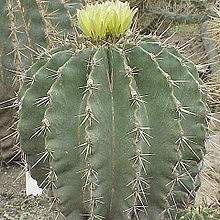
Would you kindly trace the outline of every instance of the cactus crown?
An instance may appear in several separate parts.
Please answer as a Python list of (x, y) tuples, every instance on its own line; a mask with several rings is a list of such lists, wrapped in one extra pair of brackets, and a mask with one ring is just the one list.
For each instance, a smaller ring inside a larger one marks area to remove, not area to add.
[(124, 3), (117, 0), (116, 2), (111, 1), (107, 1), (103, 3), (99, 3), (87, 5), (84, 9), (78, 10), (77, 13), (78, 23), (80, 27), (85, 35), (93, 40), (105, 39), (111, 37), (117, 38), (125, 34), (128, 29), (131, 25), (133, 17), (137, 11), (137, 9), (130, 9), (129, 3), (127, 2)]

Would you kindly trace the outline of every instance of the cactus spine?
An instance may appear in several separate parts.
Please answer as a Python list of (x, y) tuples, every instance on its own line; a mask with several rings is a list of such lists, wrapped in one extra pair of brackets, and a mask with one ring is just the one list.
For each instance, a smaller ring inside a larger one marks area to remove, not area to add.
[[(110, 35), (107, 22), (106, 30), (96, 27), (108, 41), (101, 39), (97, 32), (93, 32), (91, 24), (89, 32), (97, 34), (97, 39), (92, 35), (92, 42), (86, 40), (77, 47), (61, 47), (50, 52), (49, 59), (42, 58), (30, 68), (19, 94), (21, 104), (18, 126), (21, 138), (21, 147), (27, 155), (30, 165), (35, 168), (36, 176), (39, 183), (46, 186), (50, 184), (55, 193), (55, 197), (59, 200), (59, 209), (67, 219), (106, 219), (110, 220), (137, 219), (152, 219), (157, 220), (164, 218), (175, 219), (177, 210), (187, 204), (193, 203), (196, 191), (200, 185), (199, 175), (205, 150), (204, 143), (206, 133), (205, 126), (206, 111), (205, 98), (202, 92), (202, 83), (199, 79), (194, 65), (181, 56), (173, 47), (163, 45), (156, 40), (145, 36), (134, 37), (130, 36), (120, 40), (116, 38), (116, 31)], [(120, 18), (119, 14), (113, 18), (116, 24)], [(31, 79), (31, 83), (25, 83)]]

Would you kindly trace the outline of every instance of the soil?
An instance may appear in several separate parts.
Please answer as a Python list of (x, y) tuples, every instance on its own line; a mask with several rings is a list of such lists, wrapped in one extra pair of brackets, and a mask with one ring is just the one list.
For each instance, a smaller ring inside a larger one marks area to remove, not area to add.
[(25, 196), (25, 179), (24, 175), (18, 178), (22, 173), (23, 167), (16, 165), (14, 165), (9, 167), (3, 166), (0, 169), (0, 220), (31, 220), (29, 219), (36, 220), (55, 220), (57, 216), (57, 212), (55, 210), (51, 210), (50, 206), (51, 202), (49, 198), (45, 195), (35, 197), (31, 195), (32, 196)]
[[(202, 184), (197, 194), (196, 200), (196, 204), (198, 205), (202, 205), (208, 207), (216, 207), (220, 208), (220, 127), (219, 123), (216, 127), (210, 126), (212, 129), (216, 129), (215, 134), (208, 139), (206, 144), (207, 152), (204, 159), (204, 166), (203, 170), (201, 174), (201, 178)], [(212, 121), (210, 124), (214, 123)]]
[[(11, 166), (4, 166), (0, 167), (0, 220), (23, 220), (28, 219), (37, 220), (41, 219), (46, 220), (62, 219), (62, 217), (57, 215), (57, 211), (53, 208), (50, 207), (51, 201), (46, 195), (38, 196), (25, 196), (25, 177), (18, 178), (23, 168), (17, 165), (13, 165)], [(211, 120), (210, 124), (210, 128), (216, 132), (207, 142), (207, 153), (204, 162), (204, 168), (201, 175), (202, 183), (196, 197), (196, 204), (201, 205), (217, 207), (220, 207), (220, 123)], [(178, 34), (173, 37), (170, 41), (176, 45), (184, 45), (185, 42), (191, 40), (185, 51), (185, 55), (194, 61), (197, 64), (202, 62), (201, 58), (204, 53), (204, 49), (202, 46), (201, 39), (198, 27), (192, 30), (190, 26), (189, 29), (181, 31), (182, 30), (177, 30)], [(218, 116), (220, 120), (220, 116)]]

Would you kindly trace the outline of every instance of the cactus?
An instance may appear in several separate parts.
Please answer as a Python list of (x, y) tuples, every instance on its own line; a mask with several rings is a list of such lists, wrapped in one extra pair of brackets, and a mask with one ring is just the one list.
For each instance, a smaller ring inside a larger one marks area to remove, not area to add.
[(23, 0), (3, 0), (0, 5), (3, 9), (1, 15), (2, 20), (1, 25), (3, 34), (1, 36), (0, 42), (2, 49), (2, 60), (4, 71), (15, 70), (24, 73), (28, 66), (33, 64), (36, 53), (34, 50), (44, 48), (49, 49), (61, 44), (66, 44), (65, 37), (68, 34), (74, 34), (76, 30), (73, 18), (76, 10), (84, 1), (82, 0), (60, 1), (62, 0), (45, 1), (33, 0), (35, 1)]
[[(175, 25), (188, 24), (186, 25), (201, 24), (207, 21), (212, 17), (216, 17), (216, 13), (212, 6), (211, 1), (191, 0), (162, 0), (158, 1), (156, 0), (152, 1), (150, 0), (146, 1), (140, 0), (131, 0), (134, 5), (138, 5), (142, 15), (142, 19), (140, 19), (141, 23), (142, 29), (141, 33), (148, 33), (154, 31), (156, 31), (158, 35), (162, 34), (166, 30), (171, 27)], [(148, 18), (146, 21), (146, 15)]]
[[(26, 87), (29, 83), (27, 75), (24, 82), (23, 82), (25, 75), (33, 74), (33, 72), (37, 69), (31, 68), (32, 74), (29, 70), (30, 66), (40, 67), (46, 61), (47, 51), (59, 45), (66, 45), (70, 43), (67, 37), (69, 35), (73, 35), (76, 37), (78, 31), (75, 26), (74, 15), (75, 17), (76, 8), (79, 8), (84, 1), (82, 0), (72, 0), (68, 1), (56, 0), (43, 1), (37, 0), (2, 0), (0, 4), (2, 11), (0, 15), (1, 24), (0, 25), (2, 32), (0, 36), (0, 66), (1, 70), (0, 77), (0, 91), (1, 95), (0, 100), (0, 109), (15, 108), (19, 108), (21, 95), (26, 89)], [(4, 142), (8, 143), (13, 140), (7, 140), (13, 137), (18, 138), (19, 134), (14, 130), (18, 130), (11, 115), (9, 120), (8, 118), (8, 127), (11, 127), (13, 131), (4, 129), (1, 133), (0, 140), (1, 147), (3, 152)], [(2, 157), (8, 160), (16, 152), (21, 152), (15, 145), (16, 150), (12, 154), (10, 153), (13, 146), (11, 145), (8, 152)], [(11, 99), (20, 88), (18, 100)], [(1, 121), (5, 121), (3, 116), (1, 114)], [(15, 118), (17, 116), (14, 110), (13, 114)], [(41, 61), (37, 61), (42, 55), (44, 58), (40, 58)], [(11, 101), (6, 102), (7, 99)], [(31, 164), (31, 161), (27, 161)]]
[[(94, 5), (92, 15), (99, 16), (95, 11), (104, 5), (109, 3), (109, 8), (103, 13), (104, 25), (99, 27), (99, 20), (82, 13), (87, 10), (78, 11), (78, 16), (82, 15), (80, 22), (85, 39), (77, 44), (77, 47), (65, 46), (49, 51), (49, 57), (44, 56), (28, 70), (18, 95), (20, 104), (18, 125), (22, 150), (26, 153), (32, 174), (37, 180), (39, 184), (45, 187), (50, 185), (59, 203), (59, 209), (67, 219), (106, 219), (110, 220), (129, 219), (150, 219), (175, 218), (177, 210), (186, 205), (194, 202), (195, 193), (200, 185), (199, 176), (205, 151), (204, 143), (206, 135), (206, 97), (202, 90), (203, 85), (199, 78), (194, 65), (179, 54), (174, 47), (164, 45), (149, 36), (135, 36), (124, 31), (119, 33), (126, 25), (122, 16), (133, 15), (126, 3), (121, 3), (117, 1)], [(111, 17), (113, 10), (115, 15)]]
[(219, 210), (217, 210), (209, 208), (205, 208), (198, 206), (200, 207), (192, 207), (186, 210), (182, 211), (179, 212), (177, 216), (178, 219), (181, 220), (198, 220), (196, 219), (205, 220), (218, 220), (220, 218), (220, 214)]

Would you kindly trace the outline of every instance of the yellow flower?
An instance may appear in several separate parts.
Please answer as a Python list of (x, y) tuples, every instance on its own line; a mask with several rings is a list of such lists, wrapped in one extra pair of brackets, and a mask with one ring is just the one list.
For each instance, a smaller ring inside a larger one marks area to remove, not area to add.
[(97, 3), (93, 5), (88, 5), (83, 9), (77, 10), (77, 14), (78, 22), (79, 26), (83, 32), (87, 37), (91, 37), (94, 40), (100, 39), (104, 39), (108, 36), (113, 36), (118, 38), (121, 35), (125, 34), (132, 22), (133, 17), (138, 9), (130, 9), (129, 3), (127, 2), (124, 3), (117, 0), (116, 2), (111, 1), (107, 1), (101, 4)]

